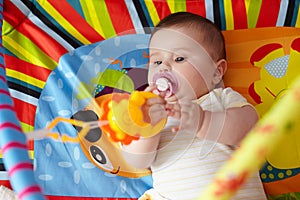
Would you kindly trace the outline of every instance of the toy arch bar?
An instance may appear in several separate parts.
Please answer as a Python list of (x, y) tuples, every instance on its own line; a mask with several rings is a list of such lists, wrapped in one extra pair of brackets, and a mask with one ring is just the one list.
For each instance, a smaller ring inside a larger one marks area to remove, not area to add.
[[(14, 110), (13, 101), (11, 97), (8, 89), (4, 63), (3, 52), (3, 47), (4, 46), (0, 45), (0, 146), (3, 156), (3, 160), (9, 176), (10, 178), (10, 182), (12, 186), (18, 195), (18, 198), (22, 200), (40, 200), (45, 199), (42, 193), (40, 186), (36, 182), (34, 178), (32, 161), (30, 159), (28, 153), (27, 145), (27, 141), (25, 135), (22, 131), (19, 121)], [(2, 26), (3, 0), (0, 0), (1, 26), (0, 30), (2, 35)], [(0, 42), (2, 43), (2, 36)]]

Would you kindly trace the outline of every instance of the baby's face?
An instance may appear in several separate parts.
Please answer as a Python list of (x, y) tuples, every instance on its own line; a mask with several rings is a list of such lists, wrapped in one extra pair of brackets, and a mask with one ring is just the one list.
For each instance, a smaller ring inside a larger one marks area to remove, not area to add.
[(171, 82), (178, 82), (178, 88), (173, 95), (176, 99), (180, 99), (184, 98), (193, 100), (207, 93), (214, 87), (213, 78), (216, 67), (214, 63), (204, 48), (199, 43), (199, 33), (196, 33), (188, 29), (178, 28), (171, 28), (167, 29), (161, 29), (154, 34), (150, 42), (150, 64), (148, 78), (148, 82), (153, 82), (157, 74), (161, 74), (167, 71), (174, 75), (169, 78), (177, 80), (171, 80)]

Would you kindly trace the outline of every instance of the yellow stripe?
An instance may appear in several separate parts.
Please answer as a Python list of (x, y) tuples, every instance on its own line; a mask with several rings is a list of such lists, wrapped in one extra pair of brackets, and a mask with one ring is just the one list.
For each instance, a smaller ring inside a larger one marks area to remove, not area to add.
[(14, 70), (8, 69), (6, 69), (6, 72), (8, 76), (18, 79), (35, 86), (41, 88), (42, 90), (45, 84), (46, 83), (38, 79), (32, 77), (20, 72)]
[(159, 24), (160, 19), (155, 7), (152, 1), (153, 0), (145, 0), (145, 4), (148, 10), (150, 16), (152, 20), (154, 27), (158, 22)]
[(106, 30), (105, 31), (104, 34), (105, 38), (108, 38), (116, 36), (116, 32), (113, 24), (111, 20), (110, 14), (108, 11), (107, 6), (105, 2), (106, 1), (94, 1), (95, 3), (95, 9), (99, 12), (95, 12), (97, 13), (96, 17), (99, 19), (101, 19), (100, 22), (102, 29)]
[[(41, 50), (37, 45), (21, 33), (17, 31), (12, 31), (10, 32), (6, 32), (6, 34), (2, 36), (3, 42), (3, 46), (10, 51), (17, 57), (20, 59), (41, 67), (52, 70), (56, 68), (57, 64), (57, 62), (55, 61)], [(5, 30), (13, 30), (13, 27), (8, 23), (4, 20), (3, 22), (3, 26)]]
[(169, 6), (171, 12), (173, 13), (177, 12), (186, 11), (186, 0), (167, 0), (167, 2)]
[[(34, 151), (33, 150), (29, 150), (28, 152), (29, 156), (30, 159), (34, 159)], [(3, 155), (1, 149), (0, 150), (0, 158), (3, 158)]]
[(34, 158), (34, 150), (30, 150), (28, 151), (29, 157), (29, 158), (33, 160)]
[(167, 0), (167, 3), (171, 12), (171, 13), (175, 13), (176, 12), (175, 8), (175, 4), (174, 0)]
[(245, 4), (246, 10), (247, 16), (248, 14), (248, 13), (250, 2), (252, 0), (245, 0)]
[(300, 27), (300, 14), (299, 7), (300, 9), (300, 5), (299, 3), (298, 9), (298, 13), (296, 21), (295, 27)]
[(225, 14), (226, 26), (226, 30), (233, 30), (234, 28), (233, 12), (232, 11), (232, 4), (231, 0), (226, 0), (222, 1), (224, 2), (224, 10)]
[(42, 7), (48, 12), (48, 14), (52, 16), (67, 32), (71, 33), (73, 34), (71, 35), (84, 44), (90, 44), (91, 42), (87, 39), (75, 28), (61, 15), (60, 14), (48, 1), (42, 0), (37, 0), (37, 1), (40, 5)]
[[(53, 70), (57, 65), (57, 63), (47, 56), (48, 58), (48, 63), (46, 59), (40, 59), (42, 56), (42, 54), (38, 55), (41, 57), (37, 57), (26, 49), (22, 47), (29, 47), (25, 45), (21, 46), (19, 42), (8, 36), (3, 36), (3, 46), (4, 46), (11, 51), (17, 56), (21, 57), (24, 60), (28, 61), (33, 64), (47, 69)], [(38, 48), (39, 47), (34, 47), (33, 43), (32, 45), (32, 49), (28, 49), (30, 50)], [(45, 53), (43, 57), (45, 58)]]
[(97, 16), (95, 8), (91, 2), (93, 1), (80, 0), (84, 14), (87, 18), (86, 18), (88, 21), (92, 26), (100, 35), (104, 36), (104, 32), (100, 24), (99, 18)]
[(24, 133), (30, 132), (34, 130), (34, 127), (30, 125), (23, 122), (20, 122), (21, 127)]

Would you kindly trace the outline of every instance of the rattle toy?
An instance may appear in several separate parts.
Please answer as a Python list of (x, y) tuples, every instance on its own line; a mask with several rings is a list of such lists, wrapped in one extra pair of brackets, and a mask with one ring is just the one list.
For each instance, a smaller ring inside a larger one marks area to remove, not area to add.
[(102, 110), (102, 114), (100, 114), (100, 120), (108, 121), (109, 123), (102, 126), (102, 130), (110, 135), (111, 139), (115, 142), (120, 142), (123, 144), (130, 144), (132, 140), (136, 140), (140, 137), (150, 137), (158, 133), (165, 125), (167, 119), (165, 118), (159, 121), (157, 124), (153, 125), (144, 121), (143, 118), (143, 114), (141, 108), (148, 98), (154, 98), (159, 97), (151, 92), (139, 91), (134, 91), (131, 95), (124, 93), (113, 93), (110, 98), (100, 103), (100, 109)]
[[(37, 130), (27, 134), (27, 139), (42, 139), (46, 137), (50, 138), (54, 140), (64, 142), (79, 143), (84, 154), (94, 165), (111, 174), (127, 177), (134, 178), (142, 177), (150, 174), (149, 169), (138, 169), (130, 165), (124, 158), (120, 144), (125, 145), (130, 144), (133, 140), (137, 140), (141, 137), (149, 137), (159, 132), (165, 125), (167, 119), (165, 118), (161, 120), (156, 124), (152, 125), (143, 120), (143, 115), (141, 108), (149, 98), (155, 98), (158, 96), (150, 92), (143, 92), (135, 91), (131, 94), (123, 93), (115, 93), (103, 95), (95, 99), (91, 99), (90, 103), (86, 109), (74, 113), (70, 119), (61, 117), (56, 118), (44, 129)], [(77, 133), (76, 137), (65, 134), (53, 131), (55, 126), (61, 122), (73, 125)]]
[[(88, 105), (87, 110), (97, 107), (100, 109), (95, 109), (98, 119), (86, 122), (86, 121), (75, 119), (68, 119), (60, 117), (55, 118), (48, 126), (46, 129), (37, 130), (27, 134), (27, 139), (41, 139), (47, 137), (51, 137), (57, 140), (58, 138), (57, 133), (54, 134), (49, 132), (54, 126), (60, 122), (66, 122), (78, 127), (78, 126), (83, 128), (78, 133), (78, 137), (84, 137), (92, 129), (100, 127), (102, 131), (109, 135), (110, 139), (114, 142), (120, 142), (125, 145), (130, 144), (133, 140), (137, 140), (141, 137), (150, 137), (156, 134), (164, 127), (167, 120), (168, 119), (164, 118), (154, 125), (149, 124), (143, 120), (143, 114), (141, 108), (147, 99), (159, 97), (151, 92), (139, 91), (134, 91), (131, 95), (126, 93), (115, 93), (107, 95), (99, 101), (91, 101), (94, 106)], [(66, 136), (64, 135), (61, 138), (62, 142)]]

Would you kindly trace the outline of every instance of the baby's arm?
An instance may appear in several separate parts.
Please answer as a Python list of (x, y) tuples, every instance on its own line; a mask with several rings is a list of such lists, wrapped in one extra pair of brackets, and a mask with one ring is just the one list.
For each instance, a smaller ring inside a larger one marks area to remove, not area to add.
[[(122, 149), (124, 158), (132, 165), (137, 168), (148, 168), (155, 159), (160, 137), (160, 133), (153, 136), (148, 138), (141, 138), (138, 140), (132, 141), (132, 143), (128, 145), (123, 145)], [(145, 123), (150, 123), (154, 125), (159, 122), (163, 118), (167, 118), (167, 113), (165, 107), (166, 103), (164, 99), (160, 97), (152, 98), (147, 99), (145, 103), (141, 108), (143, 114)], [(155, 87), (151, 85), (144, 91), (152, 92)]]
[[(202, 124), (200, 129), (198, 133), (198, 137), (203, 138), (214, 140), (218, 137), (218, 142), (230, 145), (239, 145), (244, 136), (248, 133), (258, 120), (258, 116), (256, 111), (253, 107), (249, 105), (244, 105), (246, 106), (229, 108), (225, 110), (220, 112), (216, 112), (204, 111), (204, 116)], [(207, 136), (206, 133), (210, 133)]]
[(225, 109), (221, 111), (208, 111), (209, 107), (204, 110), (202, 108), (198, 103), (190, 101), (176, 101), (172, 104), (167, 104), (167, 108), (169, 111), (169, 115), (180, 119), (180, 126), (173, 131), (178, 131), (179, 129), (189, 131), (195, 131), (199, 138), (207, 139), (230, 145), (239, 145), (241, 141), (244, 137), (250, 130), (254, 126), (258, 119), (257, 113), (254, 107), (249, 104), (241, 95), (235, 92), (230, 89), (227, 89), (223, 91), (223, 93), (218, 95), (223, 95), (220, 101)]
[(152, 162), (154, 161), (160, 137), (160, 133), (149, 138), (140, 138), (140, 139), (136, 141), (132, 141), (132, 143), (128, 145), (123, 145), (122, 148), (123, 155), (125, 160), (133, 166), (137, 168), (141, 168), (141, 169), (145, 168), (149, 168)]

